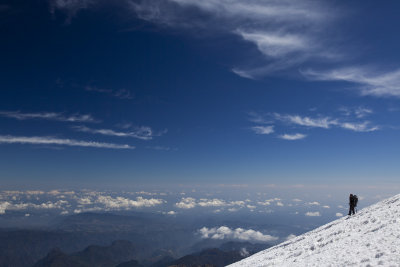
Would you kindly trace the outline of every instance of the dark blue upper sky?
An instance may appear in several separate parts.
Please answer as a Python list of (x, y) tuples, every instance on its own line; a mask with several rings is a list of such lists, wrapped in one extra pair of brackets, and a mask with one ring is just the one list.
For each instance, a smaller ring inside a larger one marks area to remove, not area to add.
[(359, 184), (398, 183), (400, 88), (398, 17), (399, 1), (339, 1), (203, 0), (125, 0), (109, 2), (102, 0), (50, 0), (46, 1), (12, 1), (0, 5), (0, 178), (7, 184), (111, 184), (175, 183), (276, 184)]

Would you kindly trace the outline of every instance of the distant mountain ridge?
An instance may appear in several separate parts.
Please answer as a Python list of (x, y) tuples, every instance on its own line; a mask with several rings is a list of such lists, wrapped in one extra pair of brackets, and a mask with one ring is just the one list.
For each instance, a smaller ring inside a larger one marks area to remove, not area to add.
[(91, 266), (104, 267), (114, 267), (121, 263), (137, 258), (140, 253), (134, 244), (128, 241), (120, 240), (114, 242), (109, 246), (102, 246), (92, 245), (81, 251), (67, 255), (57, 248), (52, 250), (46, 257), (38, 261), (33, 267), (49, 267), (68, 266), (87, 267)]
[(33, 267), (126, 267), (165, 267), (169, 266), (174, 267), (222, 267), (242, 259), (261, 250), (261, 248), (269, 247), (268, 245), (254, 244), (247, 242), (229, 242), (225, 243), (219, 248), (210, 248), (175, 259), (166, 251), (160, 253), (154, 254), (152, 258), (142, 261), (137, 260), (140, 256), (140, 250), (133, 244), (129, 241), (119, 240), (114, 242), (109, 246), (103, 246), (91, 245), (81, 251), (69, 254), (64, 253), (60, 249), (56, 248), (50, 251), (47, 256), (38, 261)]
[(344, 217), (322, 226), (314, 230), (304, 234), (266, 250), (262, 251), (236, 263), (229, 265), (231, 267), (284, 266), (380, 266), (399, 266), (400, 262), (400, 194), (363, 209), (353, 216)]
[[(220, 239), (203, 239), (195, 233), (203, 223), (201, 221), (194, 225), (191, 220), (182, 222), (178, 219), (158, 214), (150, 214), (136, 213), (129, 215), (94, 213), (84, 213), (64, 217), (55, 221), (51, 227), (36, 229), (0, 229), (0, 267), (21, 267), (32, 266), (45, 258), (48, 261), (40, 263), (49, 266), (64, 266), (61, 262), (66, 262), (68, 266), (96, 266), (94, 258), (104, 259), (96, 263), (107, 263), (111, 266), (122, 264), (127, 267), (139, 263), (144, 266), (164, 267), (180, 259), (181, 266), (192, 266), (191, 263), (195, 257), (197, 262), (212, 264), (214, 259), (228, 259), (222, 264), (228, 264), (271, 246), (267, 244), (254, 244), (247, 242), (237, 242)], [(200, 253), (213, 248), (218, 250), (216, 258), (211, 253)], [(117, 246), (120, 241), (110, 246), (115, 240), (126, 240), (125, 246)], [(127, 257), (118, 259), (124, 252)]]
[[(168, 216), (139, 213), (135, 213), (131, 215), (121, 215), (97, 213), (84, 213), (64, 217), (50, 228), (32, 229), (0, 229), (0, 267), (22, 267), (31, 266), (44, 257), (54, 248), (58, 248), (63, 252), (67, 254), (82, 250), (91, 245), (107, 246), (112, 242), (116, 240), (128, 240), (137, 245), (137, 250), (140, 252), (137, 260), (142, 260), (151, 257), (153, 253), (157, 253), (165, 248), (168, 251), (171, 247), (175, 252), (180, 250), (184, 246), (182, 240), (186, 240), (193, 235), (193, 229), (183, 229), (180, 224), (170, 221)], [(187, 253), (182, 253), (178, 255), (184, 255)], [(163, 247), (157, 246), (161, 244)]]

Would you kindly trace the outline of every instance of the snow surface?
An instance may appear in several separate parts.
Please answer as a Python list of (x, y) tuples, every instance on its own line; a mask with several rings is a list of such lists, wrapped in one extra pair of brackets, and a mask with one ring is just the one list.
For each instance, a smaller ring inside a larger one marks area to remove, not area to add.
[(230, 265), (228, 267), (265, 266), (382, 266), (400, 266), (400, 194), (363, 209), (353, 216), (346, 216), (278, 245), (253, 255), (243, 260)]

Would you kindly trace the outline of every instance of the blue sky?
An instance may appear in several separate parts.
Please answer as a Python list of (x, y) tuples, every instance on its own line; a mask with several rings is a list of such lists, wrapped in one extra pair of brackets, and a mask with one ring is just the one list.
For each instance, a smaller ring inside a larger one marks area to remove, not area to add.
[(1, 60), (0, 67), (0, 176), (5, 185), (25, 185), (174, 184), (356, 184), (398, 184), (400, 70), (398, 64), (400, 59), (397, 15), (400, 5), (397, 1), (386, 1), (384, 5), (376, 1), (297, 1), (207, 0), (201, 1), (179, 0), (116, 1), (112, 4), (101, 0), (51, 0), (38, 2), (14, 1), (0, 5)]

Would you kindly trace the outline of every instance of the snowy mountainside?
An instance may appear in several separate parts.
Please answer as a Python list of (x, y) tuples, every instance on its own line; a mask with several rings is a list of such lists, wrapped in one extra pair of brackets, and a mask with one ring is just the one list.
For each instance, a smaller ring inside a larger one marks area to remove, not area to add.
[(353, 216), (346, 216), (318, 228), (314, 230), (289, 240), (278, 245), (253, 255), (243, 260), (230, 265), (228, 267), (265, 266), (375, 266), (379, 265), (386, 266), (400, 266), (400, 194), (363, 209)]

